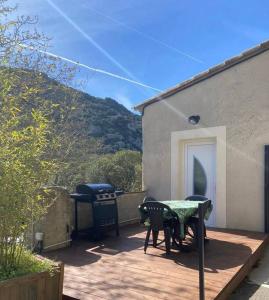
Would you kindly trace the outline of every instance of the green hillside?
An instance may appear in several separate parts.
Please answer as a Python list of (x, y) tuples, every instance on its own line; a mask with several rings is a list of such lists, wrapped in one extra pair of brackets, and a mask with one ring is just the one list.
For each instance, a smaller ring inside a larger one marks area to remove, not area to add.
[(108, 153), (123, 149), (136, 150), (141, 151), (141, 117), (131, 112), (116, 101), (110, 98), (103, 99), (94, 97), (82, 92), (78, 92), (78, 96), (76, 101), (77, 105), (77, 108), (74, 112), (73, 120), (75, 128), (77, 123), (82, 128), (89, 137), (93, 137), (99, 139), (102, 144), (102, 151)]
[[(77, 139), (76, 144), (82, 138), (85, 144), (85, 139), (98, 141), (99, 146), (97, 150), (99, 154), (104, 153), (112, 153), (124, 149), (141, 151), (141, 117), (133, 113), (113, 99), (109, 98), (104, 99), (95, 97), (81, 91), (69, 87), (50, 78), (46, 75), (42, 73), (35, 73), (29, 70), (17, 69), (6, 69), (5, 72), (9, 72), (9, 75), (16, 77), (17, 83), (15, 93), (17, 93), (26, 86), (31, 88), (31, 81), (39, 86), (43, 86), (31, 101), (27, 101), (27, 106), (36, 106), (45, 105), (49, 102), (60, 106), (64, 109), (68, 110), (68, 119), (65, 123), (65, 128), (59, 128), (59, 131), (64, 131), (68, 139)], [(57, 111), (54, 118), (57, 122)]]

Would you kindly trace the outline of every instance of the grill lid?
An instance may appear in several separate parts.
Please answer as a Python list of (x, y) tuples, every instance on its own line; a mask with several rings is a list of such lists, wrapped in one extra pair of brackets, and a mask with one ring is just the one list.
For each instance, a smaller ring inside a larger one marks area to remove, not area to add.
[(115, 191), (114, 187), (112, 185), (108, 184), (92, 184), (89, 183), (85, 184), (80, 184), (76, 186), (76, 192), (80, 194), (89, 194), (93, 195), (109, 193), (114, 193)]

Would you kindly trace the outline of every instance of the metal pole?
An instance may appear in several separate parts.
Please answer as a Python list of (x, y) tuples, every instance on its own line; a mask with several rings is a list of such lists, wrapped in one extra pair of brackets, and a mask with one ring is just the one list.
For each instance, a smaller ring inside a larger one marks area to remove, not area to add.
[(75, 238), (77, 238), (78, 234), (78, 205), (77, 201), (78, 202), (76, 198), (75, 200)]
[(199, 254), (199, 290), (200, 300), (205, 300), (204, 281), (204, 205), (203, 203), (199, 203), (198, 208), (199, 223), (198, 224), (198, 234)]

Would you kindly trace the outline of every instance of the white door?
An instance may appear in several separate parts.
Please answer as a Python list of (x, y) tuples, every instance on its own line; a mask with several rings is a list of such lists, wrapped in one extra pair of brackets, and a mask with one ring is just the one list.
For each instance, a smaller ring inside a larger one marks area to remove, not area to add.
[(185, 196), (196, 195), (202, 195), (206, 197), (212, 201), (213, 206), (213, 210), (208, 221), (206, 223), (207, 226), (215, 226), (215, 210), (216, 202), (215, 198), (216, 190), (216, 147), (214, 143), (201, 143), (197, 144), (191, 143), (186, 145), (185, 152)]

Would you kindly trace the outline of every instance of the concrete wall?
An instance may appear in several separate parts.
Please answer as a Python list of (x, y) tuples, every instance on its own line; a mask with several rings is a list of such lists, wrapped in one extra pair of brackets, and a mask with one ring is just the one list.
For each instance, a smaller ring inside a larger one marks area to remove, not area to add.
[[(66, 189), (59, 187), (55, 187), (56, 197), (46, 214), (39, 223), (34, 226), (34, 232), (40, 232), (44, 233), (44, 240), (43, 245), (45, 251), (53, 250), (69, 246), (70, 235), (74, 227), (74, 201), (70, 197)], [(139, 219), (138, 205), (142, 203), (145, 196), (145, 192), (136, 192), (134, 193), (126, 193), (118, 198), (118, 209), (120, 226), (125, 226), (123, 225), (138, 223)], [(78, 208), (78, 213), (79, 229), (87, 228), (92, 225), (92, 217), (90, 205), (83, 203), (79, 203)], [(69, 228), (69, 232), (67, 232), (67, 228)]]
[(40, 232), (44, 233), (44, 237), (43, 244), (44, 250), (52, 250), (68, 246), (71, 243), (67, 240), (70, 240), (70, 235), (73, 229), (74, 220), (73, 216), (72, 207), (72, 203), (70, 200), (69, 194), (65, 188), (59, 187), (52, 188), (55, 192), (55, 198), (52, 204), (49, 208), (46, 215), (42, 219), (39, 223), (34, 226), (34, 232)]
[[(169, 199), (171, 195), (171, 132), (199, 128), (226, 126), (227, 139), (226, 149), (227, 153), (226, 180), (227, 227), (233, 228), (263, 231), (264, 216), (263, 211), (263, 185), (264, 145), (269, 143), (269, 51), (261, 54), (180, 92), (171, 96), (164, 100), (153, 104), (145, 108), (143, 119), (143, 167), (144, 189), (151, 195), (160, 200)], [(198, 114), (202, 117), (198, 127), (188, 124), (186, 117)]]
[[(142, 203), (145, 196), (145, 192), (133, 192), (131, 193), (126, 193), (118, 197), (117, 204), (118, 202), (118, 209), (120, 227), (125, 225), (134, 223), (138, 223), (139, 218), (138, 205)], [(78, 225), (79, 229), (89, 228), (92, 224), (92, 216), (91, 209), (89, 205), (84, 203), (79, 203), (78, 208)]]
[(118, 202), (119, 220), (120, 226), (123, 226), (129, 224), (133, 224), (138, 223), (139, 219), (140, 219), (140, 215), (138, 211), (138, 206), (142, 203), (144, 198), (146, 194), (145, 192), (134, 192), (132, 193), (126, 193), (119, 197)]

